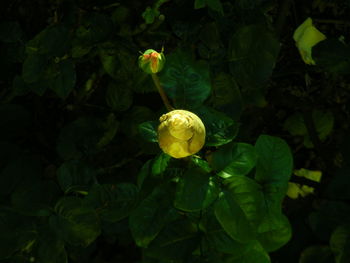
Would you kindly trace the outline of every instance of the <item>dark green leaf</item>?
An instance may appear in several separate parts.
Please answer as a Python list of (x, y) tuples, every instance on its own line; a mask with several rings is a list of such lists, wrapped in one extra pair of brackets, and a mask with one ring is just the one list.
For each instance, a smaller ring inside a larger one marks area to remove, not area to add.
[(206, 0), (195, 0), (194, 5), (194, 9), (198, 9), (203, 8), (206, 6)]
[(333, 231), (340, 225), (346, 224), (346, 223), (350, 222), (350, 206), (344, 202), (332, 201), (325, 201), (320, 204), (317, 211), (312, 212), (309, 216), (309, 223), (314, 233), (317, 237), (323, 241), (328, 241), (330, 238)]
[(219, 187), (212, 176), (204, 170), (197, 168), (187, 170), (183, 176), (179, 178), (179, 182), (177, 184), (176, 193), (174, 202), (174, 206), (179, 209), (185, 211), (189, 212), (198, 211), (210, 205), (217, 197), (220, 191)]
[(54, 204), (60, 193), (59, 188), (56, 183), (52, 181), (35, 182), (26, 182), (24, 181), (18, 186), (12, 194), (11, 199), (13, 206), (21, 212), (27, 215), (36, 216), (49, 216), (52, 212), (52, 207)]
[(134, 239), (137, 245), (141, 247), (147, 247), (150, 242), (154, 239), (167, 223), (173, 221), (179, 216), (176, 210), (172, 206), (172, 201), (169, 194), (169, 188), (161, 185), (153, 190), (151, 194), (141, 202), (137, 209), (132, 212), (130, 216), (130, 229)]
[(96, 212), (91, 208), (84, 206), (82, 200), (76, 197), (64, 197), (57, 202), (55, 209), (57, 214), (50, 217), (50, 226), (58, 232), (57, 234), (61, 237), (68, 243), (75, 246), (83, 246), (85, 247), (91, 244), (100, 234), (100, 230), (99, 221)]
[(90, 191), (86, 198), (85, 203), (97, 209), (101, 219), (110, 222), (116, 222), (128, 216), (131, 212), (136, 206), (138, 202), (138, 190), (136, 186), (132, 184), (124, 183), (123, 184), (111, 185), (94, 185)]
[(337, 227), (333, 232), (330, 241), (330, 246), (332, 250), (332, 251), (335, 255), (336, 261), (338, 263), (346, 263), (348, 260), (350, 256), (350, 224), (345, 224), (347, 225), (342, 225)]
[(61, 188), (65, 193), (74, 192), (86, 191), (91, 184), (95, 182), (95, 176), (96, 172), (87, 164), (81, 161), (73, 160), (64, 163), (60, 166), (57, 172), (58, 182), (60, 184)]
[(159, 122), (157, 121), (146, 121), (148, 122), (141, 123), (138, 128), (140, 136), (144, 138), (146, 141), (153, 142), (158, 142), (158, 137), (157, 128), (159, 124)]
[(215, 214), (217, 219), (220, 223), (223, 228), (230, 237), (237, 241), (242, 243), (246, 243), (253, 239), (254, 239), (255, 235), (254, 230), (251, 225), (243, 211), (234, 199), (231, 193), (227, 191), (220, 192), (219, 198), (216, 202), (214, 207)]
[(40, 238), (38, 242), (38, 259), (43, 263), (66, 263), (68, 262), (67, 255), (64, 242), (53, 232), (53, 230), (48, 227), (42, 229), (42, 232)]
[(213, 169), (219, 172), (218, 175), (224, 178), (228, 178), (235, 175), (245, 175), (249, 173), (256, 163), (256, 155), (254, 147), (252, 145), (243, 143), (230, 143), (222, 147), (217, 151), (212, 154), (212, 162), (211, 162)]
[(260, 223), (264, 214), (263, 211), (262, 201), (264, 197), (261, 186), (255, 181), (246, 176), (238, 175), (234, 175), (225, 180), (224, 182), (232, 196), (239, 206), (243, 211), (245, 215), (251, 224), (256, 228)]
[(199, 106), (207, 99), (211, 92), (211, 88), (208, 65), (202, 61), (195, 61), (187, 52), (180, 50), (178, 50), (167, 56), (167, 60), (164, 69), (161, 71), (160, 76), (161, 84), (167, 94), (174, 102), (176, 108), (193, 109)]
[(206, 140), (205, 145), (210, 146), (219, 146), (228, 143), (234, 139), (238, 131), (238, 125), (230, 118), (224, 114), (211, 108), (203, 106), (193, 111), (200, 117), (204, 124), (206, 129)]
[(22, 67), (22, 74), (23, 80), (27, 83), (33, 83), (37, 81), (41, 78), (44, 73), (48, 63), (48, 60), (46, 56), (38, 54), (30, 54), (25, 60)]
[(28, 54), (37, 54), (44, 55), (48, 57), (54, 57), (52, 56), (60, 57), (64, 56), (68, 51), (70, 47), (70, 34), (69, 30), (65, 27), (61, 25), (54, 25), (47, 28), (42, 31), (31, 40), (27, 43), (26, 50)]
[(131, 105), (133, 100), (132, 91), (127, 87), (121, 83), (118, 83), (114, 81), (112, 81), (108, 86), (106, 94), (106, 101), (108, 106), (114, 111), (124, 111), (128, 109)]
[(199, 240), (198, 232), (196, 231), (196, 227), (187, 220), (178, 220), (167, 225), (151, 243), (150, 242), (149, 248), (146, 249), (145, 254), (153, 258), (173, 260), (181, 260), (188, 257), (197, 247)]
[(225, 14), (223, 12), (223, 7), (221, 1), (222, 0), (206, 0), (207, 4), (208, 7), (213, 10), (220, 13), (221, 15)]
[(55, 91), (58, 96), (63, 99), (65, 99), (70, 93), (73, 89), (75, 85), (76, 81), (76, 75), (74, 65), (72, 61), (70, 60), (63, 60), (54, 67), (54, 72), (49, 72), (54, 75), (51, 79), (50, 78), (51, 82), (50, 88)]
[(271, 74), (275, 64), (280, 47), (278, 40), (264, 27), (260, 25), (249, 25), (240, 27), (231, 38), (229, 49), (228, 51), (229, 55), (231, 73), (240, 85), (245, 88), (254, 87), (259, 87), (267, 81)]
[(299, 261), (299, 263), (312, 263), (316, 262), (321, 263), (333, 263), (335, 262), (332, 253), (331, 249), (327, 246), (321, 245), (314, 245), (316, 246), (311, 246), (305, 249), (301, 254)]
[(330, 38), (322, 41), (312, 48), (312, 55), (317, 65), (332, 73), (349, 74), (350, 68), (350, 48), (338, 39), (334, 39)]
[(66, 160), (73, 159), (77, 159), (87, 154), (91, 154), (97, 151), (97, 144), (104, 132), (103, 128), (103, 124), (101, 119), (84, 117), (67, 124), (61, 131), (57, 143), (57, 151), (62, 159)]
[(257, 163), (255, 179), (259, 182), (265, 184), (267, 183), (287, 185), (291, 175), (293, 166), (293, 160), (291, 152), (289, 147), (287, 143), (283, 140), (279, 138), (265, 135), (260, 135), (255, 145), (256, 151), (258, 155), (258, 163)]

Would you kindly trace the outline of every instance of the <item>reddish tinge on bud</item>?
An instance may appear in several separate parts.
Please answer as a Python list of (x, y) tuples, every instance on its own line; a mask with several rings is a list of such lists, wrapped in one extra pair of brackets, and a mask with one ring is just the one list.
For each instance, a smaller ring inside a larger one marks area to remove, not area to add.
[(159, 53), (156, 51), (152, 49), (148, 49), (140, 56), (139, 57), (139, 65), (142, 70), (148, 74), (152, 74), (160, 72), (164, 66), (165, 62), (165, 57), (163, 53), (164, 52)]

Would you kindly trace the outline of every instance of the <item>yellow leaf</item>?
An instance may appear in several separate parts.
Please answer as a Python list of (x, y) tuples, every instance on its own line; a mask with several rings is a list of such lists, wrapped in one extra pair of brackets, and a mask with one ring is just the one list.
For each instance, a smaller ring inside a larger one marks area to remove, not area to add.
[(315, 171), (309, 170), (302, 168), (298, 170), (296, 170), (294, 171), (294, 175), (301, 177), (307, 178), (308, 179), (312, 181), (319, 182), (321, 181), (322, 173), (321, 171)]
[(293, 39), (295, 40), (296, 44), (296, 45), (303, 60), (306, 64), (314, 65), (316, 64), (314, 60), (312, 58), (312, 47), (314, 46), (321, 41), (325, 40), (326, 36), (315, 27), (312, 24), (312, 20), (311, 18), (307, 18), (295, 31), (293, 35)]

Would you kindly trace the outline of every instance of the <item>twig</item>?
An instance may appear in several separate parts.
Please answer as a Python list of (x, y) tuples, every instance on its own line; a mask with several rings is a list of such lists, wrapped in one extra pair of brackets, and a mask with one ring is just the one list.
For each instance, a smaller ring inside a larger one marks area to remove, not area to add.
[(171, 105), (162, 87), (160, 83), (160, 81), (157, 75), (155, 74), (151, 74), (153, 81), (162, 99), (164, 104), (168, 111), (171, 111), (175, 109), (171, 106)]

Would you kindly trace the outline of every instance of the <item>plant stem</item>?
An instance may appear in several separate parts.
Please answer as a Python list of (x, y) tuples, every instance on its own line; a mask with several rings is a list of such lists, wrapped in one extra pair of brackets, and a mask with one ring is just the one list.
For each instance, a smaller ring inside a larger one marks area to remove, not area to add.
[(163, 89), (160, 84), (160, 81), (157, 75), (155, 74), (151, 74), (153, 81), (161, 97), (164, 104), (168, 111), (171, 111), (175, 109), (171, 106), (171, 105)]

